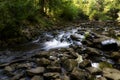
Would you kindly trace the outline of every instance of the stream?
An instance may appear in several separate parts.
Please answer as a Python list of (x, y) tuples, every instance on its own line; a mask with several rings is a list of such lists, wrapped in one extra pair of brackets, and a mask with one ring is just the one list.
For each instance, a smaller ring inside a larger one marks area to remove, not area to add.
[[(7, 63), (9, 63), (15, 60), (24, 59), (30, 58), (40, 52), (44, 51), (48, 52), (53, 50), (60, 50), (65, 48), (68, 49), (72, 47), (73, 48), (77, 47), (81, 48), (81, 53), (79, 53), (83, 56), (81, 57), (85, 57), (82, 55), (88, 55), (88, 57), (84, 58), (82, 59), (90, 59), (91, 61), (91, 66), (97, 68), (99, 67), (99, 63), (102, 62), (108, 62), (109, 65), (111, 65), (115, 66), (115, 68), (120, 70), (119, 63), (117, 63), (106, 53), (117, 51), (119, 52), (119, 42), (115, 39), (110, 37), (106, 37), (106, 39), (100, 42), (100, 46), (97, 46), (98, 42), (99, 44), (98, 39), (96, 42), (97, 44), (95, 45), (91, 45), (94, 38), (95, 39), (96, 39), (102, 35), (104, 36), (108, 36), (109, 35), (108, 30), (109, 32), (109, 27), (105, 27), (104, 29), (99, 27), (93, 28), (95, 27), (84, 28), (86, 27), (76, 27), (72, 26), (74, 27), (70, 27), (60, 30), (53, 31), (49, 32), (45, 32), (41, 35), (35, 40), (31, 41), (31, 42), (15, 46), (11, 46), (10, 48), (3, 50), (0, 51), (0, 65)], [(0, 80), (10, 80), (8, 79), (10, 78), (3, 74), (1, 74), (4, 69), (1, 68), (0, 71)], [(118, 27), (113, 29), (116, 33), (118, 33), (120, 32), (120, 28), (119, 30)], [(96, 49), (96, 48), (99, 50), (95, 51), (97, 50), (94, 51), (94, 49), (88, 47), (91, 46)], [(91, 52), (91, 55), (99, 55), (97, 56), (89, 57), (90, 56), (89, 52)], [(101, 75), (96, 75), (96, 77), (101, 77)], [(28, 76), (25, 80), (30, 80)], [(99, 54), (97, 54), (97, 51), (98, 51), (101, 53)], [(106, 49), (107, 51), (103, 51)], [(102, 48), (101, 49), (101, 44), (102, 46)], [(119, 53), (118, 57), (120, 55)], [(101, 35), (96, 35), (99, 34)], [(108, 48), (109, 50), (107, 50)], [(92, 42), (89, 42), (90, 41)], [(84, 53), (86, 54), (83, 54)]]

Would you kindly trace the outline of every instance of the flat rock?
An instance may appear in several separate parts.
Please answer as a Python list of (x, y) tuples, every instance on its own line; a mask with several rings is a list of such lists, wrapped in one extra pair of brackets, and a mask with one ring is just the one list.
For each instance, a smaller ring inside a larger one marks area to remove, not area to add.
[(88, 67), (87, 69), (91, 74), (95, 74), (96, 75), (97, 74), (98, 75), (102, 73), (102, 70), (98, 68), (92, 67)]
[(44, 67), (35, 67), (37, 68), (33, 68), (29, 70), (27, 70), (27, 73), (30, 75), (34, 75), (42, 73), (46, 70), (45, 69)]
[(103, 68), (103, 76), (112, 80), (120, 80), (120, 71), (116, 69), (108, 68)]
[(53, 79), (60, 78), (60, 73), (54, 72), (47, 72), (49, 73), (44, 73), (43, 75), (45, 78), (45, 80), (48, 79)]
[(33, 76), (31, 80), (44, 80), (42, 76), (35, 76), (37, 75)]
[(48, 66), (46, 69), (47, 71), (52, 72), (61, 72), (61, 67), (53, 66)]

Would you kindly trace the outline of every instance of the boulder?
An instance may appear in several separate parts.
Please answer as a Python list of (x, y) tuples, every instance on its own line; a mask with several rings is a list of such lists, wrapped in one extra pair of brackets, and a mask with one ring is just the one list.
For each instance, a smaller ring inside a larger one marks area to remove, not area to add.
[(49, 59), (43, 58), (39, 58), (41, 59), (37, 59), (37, 64), (41, 66), (47, 66), (51, 63)]
[(107, 38), (97, 38), (99, 39), (94, 39), (93, 41), (94, 45), (93, 46), (101, 49), (106, 51), (111, 50), (116, 50), (114, 51), (118, 50), (118, 45), (116, 40), (115, 39)]
[(98, 75), (102, 73), (102, 70), (98, 68), (93, 67), (90, 67), (86, 68), (91, 74)]
[(111, 55), (111, 57), (115, 59), (119, 59), (120, 57), (120, 52), (112, 52)]
[(71, 71), (76, 67), (77, 67), (78, 63), (78, 62), (73, 59), (69, 59), (65, 61), (65, 63), (64, 61), (62, 65), (63, 67), (64, 68), (66, 69), (64, 70)]
[(86, 79), (88, 75), (86, 72), (76, 67), (75, 67), (70, 75), (71, 79), (72, 80), (86, 80)]
[(85, 60), (79, 64), (80, 69), (81, 68), (90, 67), (91, 65), (91, 64), (90, 60)]
[(114, 80), (120, 80), (120, 71), (116, 69), (108, 68), (103, 68), (103, 76), (109, 79)]
[(89, 55), (100, 55), (100, 53), (97, 49), (89, 47), (88, 46), (86, 50)]

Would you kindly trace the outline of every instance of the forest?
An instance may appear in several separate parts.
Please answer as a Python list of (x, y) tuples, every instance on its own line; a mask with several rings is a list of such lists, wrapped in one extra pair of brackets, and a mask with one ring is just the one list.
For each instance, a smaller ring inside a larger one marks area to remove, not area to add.
[(22, 30), (27, 27), (28, 29), (29, 27), (27, 26), (33, 25), (33, 27), (38, 26), (39, 28), (43, 28), (45, 27), (49, 28), (52, 24), (63, 21), (71, 21), (76, 19), (81, 20), (90, 20), (105, 21), (109, 20), (116, 21), (120, 21), (120, 4), (119, 6), (120, 1), (118, 0), (16, 0), (1, 0), (0, 3), (0, 39), (3, 40), (1, 39), (5, 40), (11, 38), (15, 38), (19, 36), (23, 36)]
[(0, 80), (120, 80), (120, 0), (0, 0)]

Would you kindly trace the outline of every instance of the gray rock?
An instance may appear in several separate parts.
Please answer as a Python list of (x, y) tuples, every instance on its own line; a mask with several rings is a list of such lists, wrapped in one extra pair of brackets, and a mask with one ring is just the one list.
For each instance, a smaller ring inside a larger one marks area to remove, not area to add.
[(120, 71), (116, 69), (108, 68), (103, 68), (103, 76), (112, 80), (120, 80)]
[(12, 80), (19, 80), (23, 75), (23, 73), (18, 73), (20, 74), (17, 74), (10, 79)]
[(88, 54), (93, 55), (99, 55), (100, 53), (97, 49), (89, 47), (87, 47), (87, 50)]
[(70, 78), (71, 76), (71, 80), (86, 80), (86, 78), (88, 74), (84, 71), (78, 68), (74, 68), (72, 72)]
[(112, 52), (111, 55), (111, 57), (115, 59), (119, 59), (120, 57), (120, 52)]
[(102, 73), (102, 70), (98, 68), (93, 67), (90, 67), (86, 68), (91, 74), (98, 75)]
[(83, 68), (88, 67), (92, 66), (91, 65), (91, 62), (89, 60), (86, 60), (82, 61), (79, 65), (79, 67)]
[(62, 75), (62, 80), (70, 80), (70, 77), (66, 75), (64, 75), (63, 77)]
[(33, 68), (29, 70), (27, 70), (27, 73), (30, 75), (34, 75), (42, 73), (46, 70), (45, 69), (44, 67), (35, 67), (37, 68)]
[(96, 78), (95, 80), (108, 80), (104, 77), (98, 77), (100, 78)]
[(106, 37), (103, 38), (102, 36), (102, 38), (94, 39), (94, 42), (93, 40), (94, 45), (92, 45), (103, 50), (118, 50), (118, 45), (116, 40)]
[(47, 72), (49, 73), (44, 73), (43, 75), (45, 78), (45, 80), (48, 79), (53, 79), (60, 78), (60, 73), (54, 72)]
[(31, 80), (44, 80), (42, 76), (33, 76)]
[(6, 71), (10, 72), (14, 70), (11, 66), (7, 66), (3, 69)]
[(64, 62), (63, 63), (63, 67), (66, 69), (64, 70), (71, 71), (76, 67), (78, 66), (78, 62), (73, 59), (69, 59), (67, 60)]
[(37, 60), (37, 64), (39, 64), (41, 66), (47, 66), (51, 63), (49, 59), (43, 58), (41, 58)]
[(61, 67), (53, 66), (48, 66), (46, 69), (47, 71), (52, 72), (61, 72)]
[(49, 58), (50, 54), (50, 52), (44, 51), (37, 53), (34, 57), (41, 58), (45, 57), (43, 58)]

